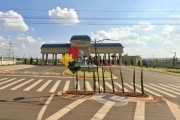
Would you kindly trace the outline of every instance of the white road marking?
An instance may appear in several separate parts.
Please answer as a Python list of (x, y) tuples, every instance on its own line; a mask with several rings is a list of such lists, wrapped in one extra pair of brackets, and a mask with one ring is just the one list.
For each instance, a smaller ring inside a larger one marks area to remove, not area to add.
[(171, 86), (178, 88), (180, 88), (180, 87), (175, 85), (169, 84)]
[(47, 107), (54, 96), (54, 94), (51, 94), (51, 95), (48, 99), (45, 104), (40, 111), (38, 115), (37, 120), (42, 120), (42, 117)]
[(2, 81), (9, 78), (2, 78), (4, 79), (0, 79), (0, 81)]
[(49, 92), (55, 92), (61, 81), (62, 80), (57, 80), (57, 81), (54, 85)]
[[(106, 86), (110, 88), (112, 90), (113, 90), (112, 85), (107, 82), (105, 82)], [(116, 91), (118, 90), (114, 88), (115, 92)]]
[[(113, 83), (115, 84), (119, 87), (121, 88), (122, 91), (122, 87), (119, 83), (115, 82)], [(125, 92), (131, 92), (125, 88), (124, 89)]]
[(69, 89), (70, 81), (66, 81), (65, 85), (63, 89), (64, 90), (68, 90)]
[(99, 111), (90, 119), (93, 120), (102, 120), (112, 107), (115, 103), (116, 102), (108, 101), (99, 109)]
[(86, 100), (84, 99), (79, 99), (75, 101), (64, 108), (63, 108), (57, 112), (53, 114), (53, 115), (46, 119), (47, 120), (55, 120), (59, 119), (64, 115), (73, 109), (80, 104)]
[(173, 88), (173, 87), (161, 84), (160, 85), (174, 90), (179, 91), (180, 91), (180, 89)]
[[(160, 97), (161, 97), (163, 96), (150, 90), (146, 88), (144, 88), (145, 90), (146, 91)], [(141, 88), (141, 86), (136, 84), (137, 87)]]
[(49, 80), (36, 91), (39, 92), (40, 92), (46, 88), (44, 87), (48, 87), (46, 86), (53, 80)]
[(13, 78), (11, 79), (10, 79), (1, 83), (0, 84), (1, 85), (14, 80), (17, 78)]
[(180, 120), (180, 110), (177, 105), (163, 98), (162, 99), (166, 101), (167, 104), (174, 116), (176, 120)]
[(91, 90), (89, 91), (93, 90), (89, 82), (87, 81), (85, 82), (87, 90)]
[[(100, 85), (100, 91), (102, 90), (103, 91), (103, 87)], [(97, 86), (97, 88), (99, 88), (98, 82), (96, 82), (96, 86)], [(101, 84), (99, 83), (99, 84)]]
[(134, 116), (134, 120), (145, 120), (145, 102), (143, 101), (137, 101), (135, 112)]
[[(130, 85), (126, 83), (123, 84), (125, 85), (132, 89), (133, 91), (134, 88)], [(136, 88), (136, 92), (142, 93), (141, 92), (141, 91), (137, 89)]]
[(78, 90), (80, 90), (80, 82), (78, 80)]
[(167, 89), (154, 84), (150, 83), (152, 85), (165, 90), (171, 92), (175, 94), (180, 95), (180, 93)]
[(42, 79), (39, 80), (33, 84), (23, 90), (24, 91), (28, 91), (34, 87), (38, 84), (44, 80)]
[(27, 81), (14, 87), (9, 90), (15, 90), (21, 87), (30, 82), (34, 80), (35, 79), (31, 79)]
[(2, 87), (0, 87), (1, 90), (6, 88), (10, 86), (19, 82), (23, 81), (25, 79), (22, 79), (18, 80), (9, 84), (6, 85)]
[(173, 97), (178, 97), (176, 96), (175, 96), (166, 92), (160, 90), (155, 88), (145, 84), (143, 85), (145, 86), (155, 90), (167, 95)]

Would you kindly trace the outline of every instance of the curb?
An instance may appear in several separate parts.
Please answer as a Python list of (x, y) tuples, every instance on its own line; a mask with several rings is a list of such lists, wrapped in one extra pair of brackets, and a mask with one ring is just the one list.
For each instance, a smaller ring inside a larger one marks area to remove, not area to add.
[[(65, 74), (65, 69), (62, 73), (63, 76), (67, 77), (71, 78), (69, 77), (73, 78), (72, 74), (71, 76), (70, 74), (69, 76)], [(119, 78), (115, 75), (114, 74), (113, 80), (117, 79)], [(86, 80), (92, 80), (94, 78), (87, 78), (86, 76)], [(106, 80), (111, 80), (111, 78), (103, 78)], [(99, 80), (104, 80), (101, 78), (99, 78)], [(78, 78), (84, 78), (82, 77), (78, 76), (80, 77)]]

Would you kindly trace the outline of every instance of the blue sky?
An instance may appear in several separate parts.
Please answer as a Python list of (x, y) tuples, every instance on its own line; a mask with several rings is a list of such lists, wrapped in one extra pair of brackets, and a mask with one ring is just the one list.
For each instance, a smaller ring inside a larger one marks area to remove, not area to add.
[(7, 52), (6, 51), (7, 41), (10, 40), (14, 42), (15, 51), (14, 49), (15, 56), (20, 57), (26, 56), (41, 57), (40, 50), (41, 45), (45, 43), (68, 43), (72, 35), (89, 35), (93, 39), (103, 39), (107, 38), (119, 40), (119, 41), (124, 47), (124, 53), (128, 53), (130, 55), (140, 55), (144, 58), (149, 58), (156, 57), (160, 58), (171, 57), (175, 54), (170, 52), (176, 52), (178, 57), (180, 57), (180, 33), (179, 24), (180, 15), (179, 0), (159, 0), (113, 0), (50, 0), (52, 1), (46, 0), (1, 0), (0, 9), (0, 56), (6, 56)]

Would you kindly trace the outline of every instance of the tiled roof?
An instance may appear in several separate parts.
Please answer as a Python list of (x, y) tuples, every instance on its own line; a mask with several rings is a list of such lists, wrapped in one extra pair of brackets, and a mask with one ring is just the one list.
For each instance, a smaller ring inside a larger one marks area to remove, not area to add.
[(75, 35), (71, 37), (71, 40), (91, 40), (91, 38), (87, 35)]

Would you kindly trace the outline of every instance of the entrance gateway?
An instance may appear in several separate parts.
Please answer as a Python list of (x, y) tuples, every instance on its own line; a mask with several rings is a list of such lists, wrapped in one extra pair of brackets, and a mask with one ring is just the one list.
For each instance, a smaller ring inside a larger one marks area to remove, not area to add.
[[(59, 57), (57, 61), (57, 54), (62, 54), (62, 56), (66, 54), (71, 47), (71, 46), (75, 46), (80, 50), (82, 50), (87, 57), (88, 57), (93, 54), (95, 54), (95, 45), (96, 44), (92, 43), (91, 38), (87, 35), (75, 35), (71, 37), (70, 42), (70, 43), (52, 44), (44, 44), (41, 46), (42, 60), (42, 65), (47, 65), (48, 63), (48, 55), (51, 54), (52, 54), (52, 63), (53, 65), (57, 65), (57, 62), (59, 61)], [(97, 43), (97, 49), (98, 63), (100, 63), (101, 55), (103, 55), (104, 60), (108, 61), (110, 64), (111, 55), (114, 55), (113, 62), (116, 66), (118, 64), (122, 65), (122, 58), (123, 48), (124, 48), (121, 43)]]

